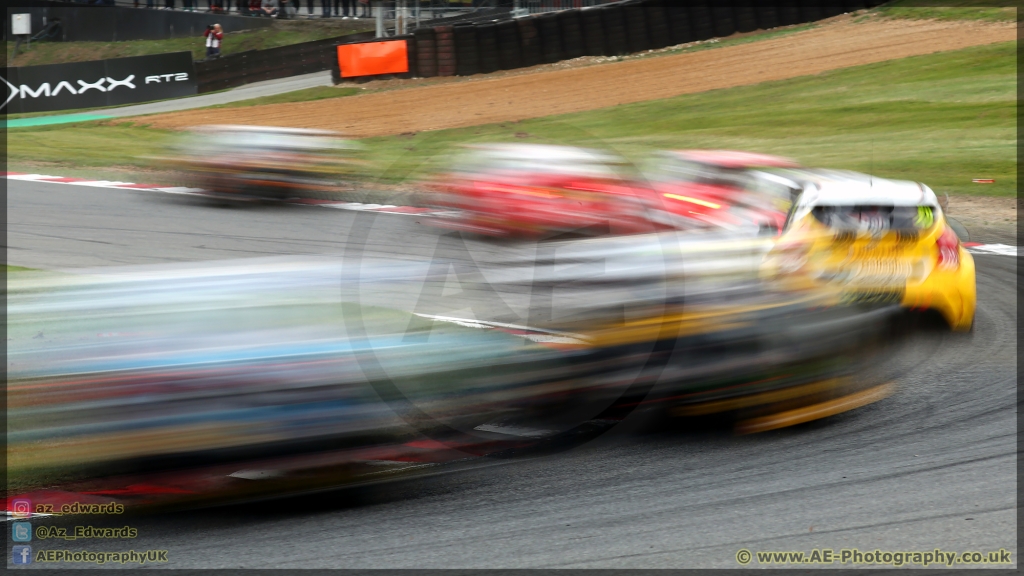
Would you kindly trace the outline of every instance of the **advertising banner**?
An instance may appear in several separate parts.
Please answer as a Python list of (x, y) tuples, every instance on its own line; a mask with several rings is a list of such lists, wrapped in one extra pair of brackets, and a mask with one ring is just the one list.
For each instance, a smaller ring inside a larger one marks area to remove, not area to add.
[(3, 78), (6, 90), (4, 105), (0, 113), (23, 113), (105, 107), (193, 95), (197, 93), (197, 85), (191, 52), (173, 53), (85, 62), (4, 69)]
[(343, 78), (362, 76), (404, 73), (409, 71), (407, 44), (406, 40), (396, 40), (392, 41), (374, 42), (338, 45), (338, 61), (341, 74)]

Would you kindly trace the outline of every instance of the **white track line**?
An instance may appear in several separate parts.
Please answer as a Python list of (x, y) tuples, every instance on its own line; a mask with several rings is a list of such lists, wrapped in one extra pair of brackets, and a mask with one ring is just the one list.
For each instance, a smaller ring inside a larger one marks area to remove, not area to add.
[[(162, 187), (126, 182), (69, 178), (40, 174), (6, 173), (6, 179), (14, 180), (40, 182), (102, 188), (109, 188), (142, 192), (164, 193), (199, 196), (203, 195), (203, 189), (184, 187)], [(293, 204), (317, 207), (357, 211), (367, 211), (411, 216), (422, 215), (426, 210), (419, 208), (390, 205), (355, 203), (357, 202), (319, 202), (297, 201)]]
[(981, 254), (992, 254), (1017, 257), (1019, 252), (1018, 249), (1019, 247), (1002, 244), (992, 244), (986, 245), (976, 245), (967, 247), (969, 252)]
[[(70, 178), (40, 174), (25, 174), (8, 172), (5, 177), (10, 180), (30, 181), (104, 188), (109, 188), (147, 192), (202, 196), (203, 190), (198, 188), (180, 187), (163, 187), (127, 182)], [(366, 211), (411, 216), (423, 215), (426, 210), (412, 207), (351, 202), (305, 202), (299, 201), (293, 203), (301, 205), (355, 211)], [(977, 244), (969, 243), (966, 247), (969, 252), (977, 254), (990, 254), (1017, 257), (1019, 247), (1002, 244)]]

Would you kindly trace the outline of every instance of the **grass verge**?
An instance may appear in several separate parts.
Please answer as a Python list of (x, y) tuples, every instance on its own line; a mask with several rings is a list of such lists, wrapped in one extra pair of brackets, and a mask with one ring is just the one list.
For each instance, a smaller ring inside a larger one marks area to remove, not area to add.
[[(366, 140), (369, 156), (377, 162), (381, 183), (394, 183), (438, 168), (448, 161), (454, 147), (462, 143), (495, 141), (575, 144), (610, 148), (639, 163), (652, 148), (734, 148), (793, 156), (808, 165), (860, 170), (887, 177), (925, 181), (937, 191), (958, 195), (1014, 196), (1016, 192), (1016, 42), (1010, 42), (890, 61), (799, 78), (707, 92), (580, 113), (516, 122)], [(109, 166), (146, 168), (145, 155), (158, 155), (170, 131), (155, 130), (129, 121), (112, 121), (8, 130), (8, 161), (13, 171), (26, 164), (45, 163), (51, 173), (60, 174), (61, 167), (101, 170)], [(995, 178), (995, 185), (972, 184), (972, 178)], [(116, 179), (128, 179), (123, 172)]]
[[(116, 123), (104, 122), (89, 122), (7, 130), (7, 157), (9, 170), (20, 171), (22, 166), (45, 165), (52, 171), (57, 171), (64, 167), (81, 168), (127, 167), (146, 168), (150, 163), (144, 158), (161, 154), (172, 132), (152, 129), (125, 120)], [(126, 179), (122, 173), (118, 179)]]
[[(720, 90), (567, 115), (516, 122), (366, 140), (367, 145), (382, 167), (381, 179), (397, 180), (435, 169), (447, 161), (455, 145), (473, 142), (518, 142), (559, 143), (606, 147), (638, 162), (653, 148), (731, 148), (787, 155), (810, 165), (866, 171), (880, 176), (924, 181), (941, 193), (1013, 196), (1016, 192), (1016, 42), (1011, 42), (891, 61), (776, 82)], [(972, 178), (996, 178), (995, 185), (973, 185)]]
[(875, 9), (876, 13), (884, 17), (902, 19), (972, 20), (1000, 22), (1017, 22), (1018, 14), (1017, 2), (993, 0), (944, 0), (939, 7), (934, 0), (895, 0)]
[(312, 101), (350, 96), (364, 91), (360, 88), (327, 86), (320, 86), (274, 95), (255, 98), (207, 107), (206, 109), (223, 108), (232, 108), (272, 104)]

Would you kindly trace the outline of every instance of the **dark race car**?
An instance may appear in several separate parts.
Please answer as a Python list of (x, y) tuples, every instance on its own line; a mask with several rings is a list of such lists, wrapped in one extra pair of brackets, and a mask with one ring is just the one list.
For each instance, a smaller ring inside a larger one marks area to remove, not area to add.
[(361, 162), (355, 155), (361, 146), (329, 131), (253, 126), (201, 126), (190, 131), (174, 145), (169, 158), (163, 159), (163, 163), (190, 173), (195, 185), (208, 197), (230, 202), (276, 202), (294, 199), (326, 198), (350, 187), (344, 181), (359, 169)]

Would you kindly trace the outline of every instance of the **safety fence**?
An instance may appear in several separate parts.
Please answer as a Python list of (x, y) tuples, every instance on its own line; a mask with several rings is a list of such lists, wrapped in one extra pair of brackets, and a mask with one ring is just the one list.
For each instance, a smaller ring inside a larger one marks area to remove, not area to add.
[[(741, 33), (811, 22), (879, 5), (885, 2), (874, 0), (784, 0), (757, 2), (746, 0), (694, 0), (671, 2), (663, 0), (629, 0), (600, 5), (541, 13), (515, 18), (417, 28), (412, 34), (387, 39), (407, 41), (408, 76), (424, 77), (443, 76), (466, 76), (551, 63), (583, 56), (617, 56)], [(334, 70), (336, 82), (365, 75), (347, 72), (342, 65)]]
[(199, 94), (236, 87), (256, 82), (289, 77), (309, 73), (331, 70), (337, 68), (337, 56), (331, 51), (332, 47), (340, 43), (367, 40), (374, 37), (373, 32), (365, 32), (268, 49), (247, 51), (229, 55), (213, 60), (199, 61), (195, 63)]
[(188, 37), (200, 37), (208, 25), (219, 23), (225, 32), (232, 32), (269, 27), (272, 23), (269, 19), (249, 18), (231, 15), (163, 10), (141, 10), (120, 6), (94, 6), (44, 0), (19, 0), (16, 7), (9, 7), (4, 25), (5, 39), (13, 41), (10, 14), (23, 13), (30, 14), (31, 28), (33, 34), (45, 29), (47, 25), (57, 20), (60, 24), (59, 41), (86, 41), (105, 42), (139, 40), (153, 40)]
[(520, 17), (538, 13), (594, 6), (611, 2), (613, 0), (492, 0), (494, 7), (487, 2), (483, 2), (478, 5), (459, 7), (443, 0), (407, 0), (403, 1), (382, 2), (379, 5), (383, 21), (378, 37), (392, 37), (410, 33), (420, 28), (465, 23), (481, 23)]
[(520, 0), (514, 3), (513, 12), (513, 16), (518, 17), (533, 14), (594, 6), (610, 2), (608, 0)]

